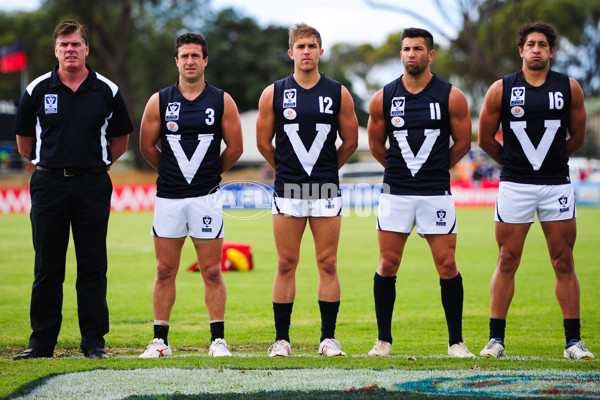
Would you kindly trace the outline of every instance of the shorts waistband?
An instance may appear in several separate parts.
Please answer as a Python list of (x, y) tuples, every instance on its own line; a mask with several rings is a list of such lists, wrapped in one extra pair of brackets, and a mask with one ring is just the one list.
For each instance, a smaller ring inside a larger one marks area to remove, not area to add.
[(36, 166), (36, 170), (63, 176), (65, 177), (80, 176), (84, 175), (97, 174), (107, 172), (110, 168), (109, 166), (92, 168), (87, 169), (77, 168), (59, 168), (57, 169), (44, 167), (40, 166)]

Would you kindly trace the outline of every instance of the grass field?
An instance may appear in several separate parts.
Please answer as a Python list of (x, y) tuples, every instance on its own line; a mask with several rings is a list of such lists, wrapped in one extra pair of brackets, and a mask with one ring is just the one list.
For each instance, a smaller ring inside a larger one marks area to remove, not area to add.
[[(152, 337), (151, 290), (155, 272), (155, 262), (150, 231), (153, 213), (112, 213), (108, 238), (109, 255), (108, 294), (112, 330), (105, 339), (112, 359), (99, 361), (82, 358), (78, 348), (80, 339), (76, 310), (74, 248), (70, 245), (64, 289), (63, 322), (54, 359), (15, 361), (10, 358), (26, 347), (30, 333), (29, 304), (33, 270), (33, 253), (28, 215), (1, 215), (0, 222), (0, 398), (40, 378), (53, 374), (99, 368), (124, 369), (161, 367), (196, 368), (207, 367), (244, 369), (305, 368), (440, 370), (477, 368), (483, 370), (540, 369), (600, 371), (600, 362), (570, 362), (562, 359), (563, 335), (561, 314), (554, 293), (554, 277), (539, 224), (534, 224), (527, 239), (521, 267), (517, 275), (516, 292), (507, 321), (507, 353), (513, 357), (502, 360), (458, 360), (436, 356), (446, 354), (447, 336), (438, 280), (426, 241), (413, 234), (409, 239), (398, 277), (393, 329), (395, 357), (373, 359), (364, 357), (377, 337), (372, 291), (372, 279), (379, 258), (374, 215), (367, 217), (347, 216), (343, 217), (338, 262), (342, 293), (336, 336), (350, 357), (336, 360), (315, 357), (320, 334), (319, 315), (316, 295), (317, 277), (312, 240), (309, 229), (305, 234), (297, 277), (297, 293), (292, 316), (291, 341), (295, 358), (270, 360), (265, 352), (274, 339), (271, 293), (276, 261), (270, 215), (250, 219), (252, 211), (234, 211), (226, 220), (225, 241), (250, 243), (253, 250), (255, 269), (250, 272), (225, 272), (227, 291), (226, 338), (234, 354), (250, 356), (216, 360), (206, 356), (210, 337), (201, 276), (187, 271), (195, 257), (191, 242), (185, 244), (177, 285), (177, 299), (171, 318), (170, 342), (176, 355), (195, 355), (154, 360), (140, 360), (136, 357)], [(493, 230), (493, 208), (465, 209), (457, 209), (459, 231), (456, 257), (465, 287), (464, 338), (471, 350), (476, 354), (487, 342), (489, 310), (489, 285), (497, 254)], [(582, 338), (592, 352), (600, 356), (600, 254), (597, 230), (600, 219), (600, 208), (582, 208), (578, 210), (578, 237), (575, 249), (575, 260), (581, 288)]]

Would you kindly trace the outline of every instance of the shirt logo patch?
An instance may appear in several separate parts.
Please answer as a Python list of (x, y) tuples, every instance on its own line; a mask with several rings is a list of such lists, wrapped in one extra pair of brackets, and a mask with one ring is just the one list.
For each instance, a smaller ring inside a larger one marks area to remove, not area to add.
[(295, 119), (297, 115), (296, 111), (294, 109), (288, 108), (286, 109), (284, 109), (283, 114), (286, 119), (291, 120)]
[(515, 117), (520, 118), (524, 116), (524, 110), (522, 107), (516, 106), (511, 108), (511, 114)]
[(513, 87), (511, 90), (510, 106), (521, 106), (525, 104), (525, 87)]
[(283, 109), (287, 108), (296, 107), (297, 103), (296, 98), (296, 89), (288, 89), (284, 91), (283, 96)]
[(166, 123), (166, 125), (167, 129), (171, 132), (177, 132), (179, 128), (177, 123), (173, 121), (170, 121)]
[(395, 127), (399, 128), (403, 126), (404, 126), (405, 122), (403, 118), (399, 117), (393, 117), (391, 120), (391, 124)]
[(58, 112), (57, 110), (58, 106), (58, 95), (54, 94), (47, 94), (44, 96), (45, 114), (54, 114)]
[(391, 102), (391, 108), (390, 115), (393, 117), (399, 116), (403, 116), (404, 115), (405, 105), (405, 97), (394, 97)]
[(179, 118), (179, 114), (181, 106), (181, 102), (175, 102), (171, 103), (168, 103), (166, 110), (165, 116), (165, 120), (167, 121), (171, 121), (178, 120)]

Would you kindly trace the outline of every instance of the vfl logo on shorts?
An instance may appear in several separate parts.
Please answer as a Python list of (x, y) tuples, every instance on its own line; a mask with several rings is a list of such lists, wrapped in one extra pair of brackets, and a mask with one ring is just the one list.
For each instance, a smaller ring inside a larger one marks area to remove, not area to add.
[(510, 106), (523, 106), (525, 103), (525, 87), (513, 87), (511, 90)]
[(445, 222), (446, 216), (446, 211), (442, 209), (441, 209), (436, 212), (436, 226), (446, 226), (446, 220)]
[(179, 115), (181, 104), (180, 102), (175, 102), (171, 103), (168, 103), (166, 110), (165, 117), (165, 121), (170, 121), (179, 120)]
[(53, 114), (57, 113), (57, 104), (58, 96), (55, 94), (48, 94), (44, 96), (45, 114)]
[(283, 109), (287, 108), (296, 107), (297, 104), (296, 99), (296, 89), (288, 89), (284, 91), (283, 96)]
[(560, 205), (559, 211), (560, 213), (569, 212), (570, 206), (569, 208), (568, 202), (568, 198), (565, 196), (561, 196), (558, 200), (558, 201)]
[(203, 217), (203, 224), (206, 225), (202, 228), (202, 232), (212, 232), (212, 228), (210, 226), (212, 222), (212, 217), (208, 215), (207, 215)]

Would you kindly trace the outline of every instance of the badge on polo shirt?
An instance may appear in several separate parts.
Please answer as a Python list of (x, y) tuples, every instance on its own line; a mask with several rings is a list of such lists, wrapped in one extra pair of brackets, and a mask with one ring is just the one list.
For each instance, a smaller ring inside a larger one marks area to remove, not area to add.
[(54, 94), (47, 94), (44, 96), (45, 114), (53, 114), (57, 113), (58, 97), (58, 95)]
[(181, 102), (173, 102), (168, 104), (166, 109), (165, 118), (166, 121), (170, 121), (179, 120), (179, 114), (181, 106)]

